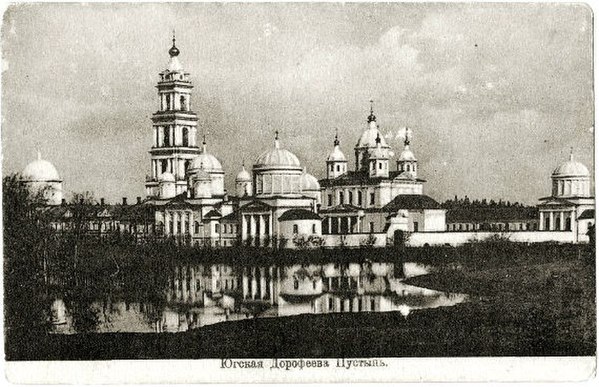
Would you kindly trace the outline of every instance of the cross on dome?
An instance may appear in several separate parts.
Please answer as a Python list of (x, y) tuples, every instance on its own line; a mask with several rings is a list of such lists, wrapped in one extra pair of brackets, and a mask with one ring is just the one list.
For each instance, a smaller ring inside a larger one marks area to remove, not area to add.
[(202, 153), (206, 153), (207, 150), (206, 137), (205, 131), (204, 130), (203, 136), (202, 149)]
[(371, 98), (370, 103), (370, 115), (368, 117), (367, 121), (368, 123), (372, 122), (376, 122), (376, 116), (374, 115), (373, 108), (373, 101)]

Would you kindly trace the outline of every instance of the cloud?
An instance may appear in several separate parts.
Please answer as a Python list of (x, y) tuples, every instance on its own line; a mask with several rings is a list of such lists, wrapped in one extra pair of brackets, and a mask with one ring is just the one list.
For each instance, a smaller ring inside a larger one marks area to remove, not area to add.
[[(371, 4), (69, 4), (43, 4), (13, 7), (7, 11), (3, 28), (3, 164), (5, 172), (19, 170), (34, 156), (35, 144), (40, 142), (75, 191), (92, 190), (113, 198), (142, 195), (151, 138), (151, 115), (158, 106), (154, 87), (159, 73), (166, 64), (172, 26), (176, 26), (181, 60), (194, 81), (193, 109), (198, 112), (200, 129), (209, 132), (209, 148), (225, 165), (229, 187), (240, 165), (240, 154), (248, 164), (272, 143), (273, 130), (280, 129), (283, 145), (296, 153), (313, 174), (323, 177), (326, 157), (332, 146), (334, 128), (338, 128), (342, 149), (348, 157), (365, 124), (371, 97), (380, 126), (396, 151), (401, 147), (401, 127), (413, 129), (412, 147), (422, 165), (419, 170), (429, 180), (426, 190), (440, 200), (458, 194), (533, 202), (547, 191), (545, 184), (552, 167), (572, 145), (584, 162), (591, 167), (593, 111), (591, 17), (587, 7), (567, 4)], [(100, 171), (117, 169), (128, 179), (116, 183)]]

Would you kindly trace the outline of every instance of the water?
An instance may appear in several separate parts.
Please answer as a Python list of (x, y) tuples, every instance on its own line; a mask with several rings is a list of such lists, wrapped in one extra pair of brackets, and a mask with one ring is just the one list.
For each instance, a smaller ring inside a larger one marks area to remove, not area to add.
[(126, 302), (106, 296), (83, 305), (73, 305), (64, 301), (61, 297), (54, 298), (51, 303), (49, 317), (52, 333), (70, 334), (85, 331), (108, 332), (179, 332), (212, 324), (251, 318), (277, 317), (307, 314), (378, 312), (398, 311), (408, 318), (412, 310), (454, 305), (468, 300), (466, 295), (441, 292), (404, 284), (403, 279), (428, 273), (429, 268), (420, 264), (406, 263), (398, 267), (394, 263), (330, 264), (251, 266), (236, 267), (224, 264), (192, 264), (177, 266), (162, 293), (165, 297), (159, 301), (139, 300)]

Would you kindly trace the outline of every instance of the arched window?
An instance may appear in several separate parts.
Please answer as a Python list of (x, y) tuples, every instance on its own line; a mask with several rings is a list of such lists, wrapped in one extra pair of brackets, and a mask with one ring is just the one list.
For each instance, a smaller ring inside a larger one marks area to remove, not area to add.
[(294, 279), (294, 289), (297, 290), (299, 289), (299, 281), (296, 279)]
[(337, 172), (341, 171), (340, 170), (340, 165), (337, 165)]
[(164, 146), (170, 146), (170, 127), (166, 127), (166, 126), (163, 128), (164, 132)]
[(166, 95), (166, 111), (171, 110), (170, 105), (171, 107), (171, 104), (170, 95)]
[(181, 96), (180, 99), (180, 110), (187, 111), (185, 110), (189, 110), (187, 108), (185, 96)]
[(294, 234), (298, 234), (299, 230), (298, 231), (298, 226), (299, 225), (295, 224), (293, 226), (293, 232)]
[(182, 131), (183, 143), (182, 145), (186, 147), (189, 146), (189, 130), (187, 127), (183, 127)]
[(167, 171), (167, 169), (168, 165), (167, 160), (161, 160), (161, 167), (162, 173), (168, 172)]

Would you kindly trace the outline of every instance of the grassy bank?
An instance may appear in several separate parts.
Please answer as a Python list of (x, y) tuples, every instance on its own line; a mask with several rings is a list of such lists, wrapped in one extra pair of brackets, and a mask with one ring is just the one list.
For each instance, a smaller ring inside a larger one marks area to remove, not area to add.
[[(470, 307), (481, 311), (484, 315), (473, 318), (479, 319), (494, 315), (498, 322), (497, 327), (505, 334), (504, 340), (511, 341), (518, 338), (521, 332), (526, 331), (537, 336), (544, 345), (540, 349), (541, 353), (553, 355), (552, 348), (560, 347), (559, 342), (569, 344), (572, 354), (588, 354), (587, 349), (596, 348), (596, 327), (595, 250), (590, 246), (560, 245), (547, 245), (531, 246), (503, 243), (473, 246), (470, 250), (463, 250), (462, 254), (435, 266), (433, 273), (407, 280), (409, 284), (443, 291), (467, 293), (472, 299)], [(510, 322), (511, 327), (503, 326), (503, 322)]]
[(247, 320), (213, 325), (191, 332), (171, 334), (87, 334), (67, 336), (44, 336), (33, 342), (24, 343), (7, 354), (10, 360), (70, 359), (142, 359), (151, 358), (193, 359), (202, 358), (341, 357), (400, 357), (503, 356), (546, 356), (593, 355), (595, 350), (594, 342), (579, 332), (564, 333), (563, 327), (556, 320), (548, 319), (541, 305), (530, 306), (526, 314), (515, 313), (476, 303), (453, 307), (414, 311), (406, 319), (400, 313), (307, 315), (280, 318)]

